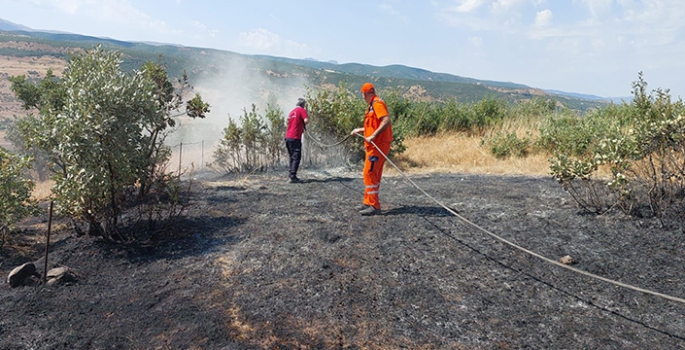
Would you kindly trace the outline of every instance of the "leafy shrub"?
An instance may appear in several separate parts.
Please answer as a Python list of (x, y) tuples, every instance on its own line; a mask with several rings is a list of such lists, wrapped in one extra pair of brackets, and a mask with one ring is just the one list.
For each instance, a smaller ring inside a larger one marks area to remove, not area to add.
[(223, 131), (223, 137), (214, 153), (214, 160), (213, 167), (228, 172), (238, 172), (263, 170), (269, 166), (277, 166), (285, 153), (284, 139), (286, 128), (284, 113), (276, 103), (272, 101), (267, 104), (266, 117), (259, 114), (256, 105), (252, 105), (249, 111), (244, 109), (239, 121), (235, 121), (229, 118), (229, 124)]
[(223, 137), (220, 141), (220, 144), (215, 151), (213, 156), (214, 160), (213, 167), (229, 172), (240, 172), (244, 167), (244, 163), (241, 150), (243, 146), (242, 139), (242, 131), (240, 127), (236, 122), (229, 118), (228, 126), (223, 129)]
[(476, 132), (482, 132), (485, 127), (492, 125), (503, 120), (505, 116), (506, 106), (505, 102), (493, 99), (486, 98), (473, 105), (473, 117), (469, 126), (469, 130)]
[(534, 98), (529, 100), (522, 101), (510, 109), (510, 113), (518, 116), (533, 117), (549, 116), (548, 115), (554, 114), (557, 109), (557, 101), (550, 99), (543, 98), (539, 97)]
[(573, 115), (551, 116), (540, 129), (540, 135), (537, 141), (537, 147), (548, 150), (551, 153), (565, 154), (570, 156), (581, 157), (587, 156), (593, 152), (597, 140), (605, 138), (611, 128), (616, 127), (615, 123), (611, 120), (604, 118), (599, 114), (591, 114), (584, 117)]
[[(642, 214), (640, 208), (648, 208), (650, 213), (663, 220), (670, 214), (675, 218), (682, 217), (685, 200), (685, 120), (685, 110), (682, 100), (672, 102), (669, 93), (660, 89), (647, 94), (646, 83), (640, 73), (638, 81), (633, 83), (634, 100), (630, 105), (624, 104), (619, 107), (611, 106), (609, 111), (601, 111), (584, 120), (579, 120), (575, 132), (558, 125), (541, 132), (545, 138), (544, 143), (553, 150), (551, 173), (572, 195), (581, 207), (596, 212), (603, 212), (616, 206), (632, 214)], [(606, 170), (608, 179), (604, 180), (598, 176), (599, 170)]]
[(265, 140), (269, 161), (272, 166), (279, 164), (281, 159), (287, 152), (283, 141), (286, 133), (286, 123), (284, 111), (280, 107), (275, 101), (276, 100), (272, 97), (270, 102), (267, 105), (265, 113), (266, 115), (266, 135)]
[[(126, 74), (121, 71), (119, 53), (98, 47), (71, 58), (61, 80), (49, 76), (35, 85), (20, 77), (13, 77), (13, 90), (27, 108), (38, 108), (39, 116), (20, 127), (26, 149), (38, 148), (47, 155), (55, 184), (52, 190), (55, 195), (57, 212), (74, 220), (77, 231), (81, 232), (81, 223), (86, 222), (88, 233), (116, 240), (135, 240), (134, 233), (120, 231), (119, 220), (129, 205), (146, 202), (171, 188), (170, 177), (164, 172), (171, 152), (164, 144), (164, 140), (175, 123), (171, 114), (183, 105), (182, 91), (176, 92), (167, 77), (165, 68), (160, 64), (146, 63), (141, 70)], [(210, 107), (197, 95), (186, 106), (186, 113), (196, 117), (203, 117)], [(172, 200), (177, 197), (166, 195), (172, 205), (180, 203)], [(185, 77), (180, 82), (182, 88), (188, 86)]]
[(29, 156), (21, 157), (11, 153), (6, 149), (0, 146), (0, 248), (2, 248), (12, 230), (15, 223), (29, 216), (36, 214), (38, 210), (36, 203), (31, 197), (31, 193), (34, 187), (34, 183), (27, 178), (25, 172), (30, 167), (31, 160)]
[(486, 146), (495, 157), (499, 159), (504, 159), (512, 156), (519, 157), (524, 157), (528, 155), (529, 149), (532, 145), (531, 136), (520, 138), (513, 132), (506, 133), (502, 132), (497, 132), (496, 134), (483, 138), (481, 142), (481, 146)]
[(631, 130), (631, 136), (635, 139), (636, 148), (635, 152), (639, 155), (627, 170), (632, 190), (647, 197), (650, 210), (661, 218), (665, 218), (669, 213), (676, 217), (681, 216), (684, 209), (685, 197), (685, 117), (681, 115), (663, 115), (660, 121), (652, 121), (644, 120), (637, 123), (634, 130)]
[(414, 101), (409, 101), (394, 94), (390, 94), (387, 101), (393, 120), (393, 131), (398, 132), (403, 136), (411, 137), (432, 135), (449, 132), (463, 132), (476, 135), (483, 135), (488, 128), (501, 122), (507, 118), (515, 116), (505, 101), (490, 99), (486, 98), (473, 104), (462, 104), (452, 97), (444, 102)]
[(447, 100), (442, 109), (442, 120), (438, 128), (438, 132), (451, 132), (455, 131), (460, 132), (469, 132), (472, 126), (471, 117), (472, 114), (468, 106), (457, 103), (457, 100), (452, 98)]
[[(331, 140), (325, 144), (333, 144), (348, 137), (352, 130), (363, 125), (363, 118), (366, 107), (366, 102), (350, 90), (346, 82), (341, 82), (335, 90), (308, 90), (306, 96), (308, 111), (311, 121), (308, 127), (308, 135), (319, 140)], [(363, 140), (359, 137), (352, 137), (338, 147), (327, 148), (319, 147), (319, 157), (310, 157), (310, 161), (331, 164), (356, 162), (363, 159)]]

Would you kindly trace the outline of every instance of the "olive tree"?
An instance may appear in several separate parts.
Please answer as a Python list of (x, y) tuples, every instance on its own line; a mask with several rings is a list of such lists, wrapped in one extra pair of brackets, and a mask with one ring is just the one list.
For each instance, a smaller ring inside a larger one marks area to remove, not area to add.
[[(120, 69), (121, 60), (118, 52), (104, 50), (100, 45), (93, 49), (72, 57), (63, 73), (61, 81), (47, 91), (38, 84), (36, 89), (28, 88), (29, 83), (13, 77), (13, 90), (22, 101), (39, 109), (39, 116), (30, 124), (23, 128), (24, 140), (28, 146), (34, 146), (48, 153), (55, 183), (53, 188), (58, 212), (88, 225), (88, 233), (118, 240), (131, 240), (130, 235), (119, 232), (119, 219), (131, 197), (138, 196), (137, 201), (142, 203), (157, 185), (163, 190), (172, 178), (164, 173), (164, 165), (170, 157), (170, 150), (163, 142), (174, 122), (174, 112), (184, 103), (168, 79), (162, 64), (147, 63), (139, 70), (127, 73)], [(197, 95), (186, 104), (186, 113), (194, 117), (203, 117), (210, 107)], [(50, 95), (50, 91), (61, 92), (60, 100), (42, 104), (40, 98), (31, 97)]]

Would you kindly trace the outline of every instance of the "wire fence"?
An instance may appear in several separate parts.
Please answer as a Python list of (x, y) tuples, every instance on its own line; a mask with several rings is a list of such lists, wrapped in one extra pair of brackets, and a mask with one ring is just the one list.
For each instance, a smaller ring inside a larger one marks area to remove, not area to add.
[[(168, 170), (181, 174), (190, 169), (195, 171), (211, 169), (211, 164), (213, 160), (215, 151), (220, 144), (220, 140), (202, 140), (194, 142), (180, 142), (170, 146), (171, 154), (169, 161)], [(301, 167), (315, 166), (324, 164), (333, 165), (339, 165), (346, 162), (340, 160), (348, 157), (347, 152), (343, 147), (334, 147), (330, 150), (325, 151), (322, 147), (319, 147), (317, 139), (310, 142), (309, 137), (303, 137), (302, 142), (302, 158)], [(272, 166), (283, 166), (287, 165), (288, 159), (287, 151), (285, 151), (285, 143), (283, 143), (283, 152), (278, 159), (272, 159), (270, 162)], [(12, 144), (8, 142), (0, 142), (0, 146), (7, 148), (11, 148)]]
[[(210, 166), (214, 161), (214, 153), (221, 144), (220, 140), (203, 140), (194, 142), (182, 142), (169, 146), (171, 150), (171, 156), (169, 162), (169, 169), (181, 175), (190, 169), (196, 171), (210, 169), (218, 171), (226, 170), (220, 167), (214, 167)], [(329, 145), (336, 140), (317, 140), (308, 135), (302, 138), (302, 156), (300, 166), (302, 168), (329, 166), (348, 166), (352, 151), (342, 145), (349, 137), (333, 145)], [(248, 168), (254, 170), (255, 167), (260, 169), (273, 168), (287, 168), (289, 156), (285, 147), (285, 141), (282, 141), (282, 148), (274, 158), (263, 154), (255, 164), (249, 164)], [(234, 167), (236, 171), (242, 171), (245, 159), (239, 159)]]
[(219, 141), (214, 141), (202, 140), (197, 142), (182, 142), (178, 144), (168, 146), (171, 148), (170, 167), (174, 167), (179, 175), (189, 168), (197, 170), (206, 169), (211, 162), (213, 149), (219, 144)]
[[(182, 142), (178, 144), (170, 146), (171, 150), (170, 167), (176, 167), (179, 174), (185, 169), (189, 168), (200, 169), (205, 169), (210, 162), (214, 148), (219, 144), (219, 141), (212, 141), (203, 140), (196, 142)], [(8, 142), (0, 142), (0, 147), (8, 148), (12, 148), (12, 143)]]

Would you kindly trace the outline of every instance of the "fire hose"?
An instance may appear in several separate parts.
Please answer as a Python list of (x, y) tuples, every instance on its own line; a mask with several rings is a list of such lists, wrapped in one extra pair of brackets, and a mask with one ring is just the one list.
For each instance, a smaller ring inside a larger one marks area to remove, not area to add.
[[(604, 277), (570, 266), (546, 257), (532, 251), (507, 240), (497, 235), (469, 220), (429, 194), (415, 183), (402, 171), (399, 168), (373, 141), (368, 140), (358, 133), (356, 135), (363, 138), (374, 146), (386, 160), (390, 164), (395, 168), (402, 177), (427, 197), (453, 215), (461, 220), (465, 223), (482, 232), (503, 243), (520, 251), (540, 259), (546, 262), (570, 271), (617, 286), (635, 291), (659, 297), (680, 303), (685, 304), (685, 299), (642, 288)], [(324, 145), (311, 138), (322, 147), (333, 147), (341, 144), (349, 139), (353, 135), (349, 135), (343, 140), (332, 145)]]

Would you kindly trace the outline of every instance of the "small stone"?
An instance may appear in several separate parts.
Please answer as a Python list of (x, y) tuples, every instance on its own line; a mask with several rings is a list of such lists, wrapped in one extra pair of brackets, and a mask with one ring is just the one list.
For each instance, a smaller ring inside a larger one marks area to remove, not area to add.
[(569, 255), (567, 255), (559, 259), (559, 262), (566, 265), (570, 265), (576, 262), (575, 261), (570, 255)]
[(13, 269), (8, 276), (7, 281), (12, 288), (17, 287), (23, 285), (26, 278), (30, 276), (36, 275), (36, 266), (32, 263), (26, 263)]
[(74, 271), (68, 267), (64, 266), (65, 267), (59, 267), (51, 269), (47, 272), (46, 276), (48, 280), (48, 284), (51, 285), (57, 282), (64, 282), (62, 283), (73, 282), (78, 279), (78, 274)]

